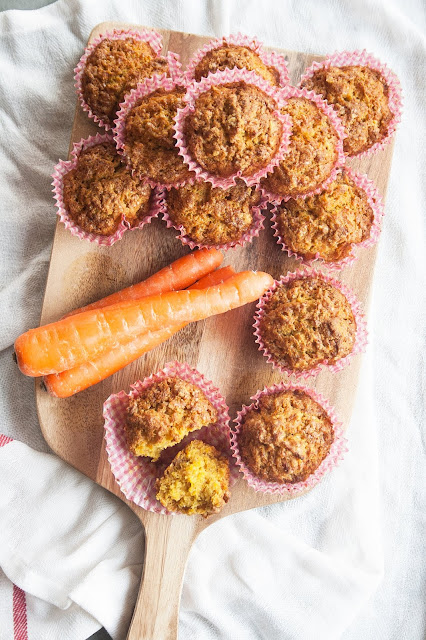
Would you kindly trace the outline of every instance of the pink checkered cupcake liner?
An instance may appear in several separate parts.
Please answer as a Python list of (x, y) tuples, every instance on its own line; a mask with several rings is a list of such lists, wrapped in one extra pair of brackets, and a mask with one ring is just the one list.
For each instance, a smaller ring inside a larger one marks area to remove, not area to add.
[(318, 252), (314, 258), (306, 259), (301, 255), (289, 248), (286, 244), (280, 233), (277, 217), (279, 205), (274, 206), (271, 212), (271, 223), (277, 243), (289, 256), (301, 261), (303, 265), (312, 266), (316, 263), (326, 266), (330, 270), (336, 271), (341, 269), (354, 263), (359, 255), (358, 248), (368, 248), (376, 244), (380, 236), (382, 221), (384, 214), (384, 202), (373, 181), (369, 179), (366, 175), (355, 172), (345, 165), (345, 170), (351, 179), (366, 195), (368, 203), (373, 212), (373, 220), (369, 237), (361, 242), (352, 244), (351, 252), (344, 259), (337, 261), (325, 261)]
[[(214, 446), (229, 458), (230, 468), (230, 487), (234, 484), (239, 475), (231, 454), (229, 417), (227, 404), (217, 388), (198, 371), (186, 364), (174, 361), (167, 363), (163, 369), (132, 385), (128, 394), (124, 391), (111, 395), (105, 402), (103, 408), (106, 448), (112, 471), (117, 482), (126, 498), (147, 510), (162, 514), (175, 515), (164, 507), (156, 498), (155, 483), (176, 455), (181, 450), (192, 440), (199, 439)], [(128, 449), (125, 437), (124, 424), (129, 399), (136, 397), (145, 389), (170, 376), (179, 377), (198, 386), (218, 411), (218, 419), (216, 423), (191, 433), (175, 446), (165, 450), (158, 461), (152, 462), (149, 458), (136, 456)]]
[[(187, 93), (185, 99), (187, 103), (183, 109), (178, 109), (175, 121), (175, 137), (180, 154), (190, 169), (194, 171), (197, 179), (210, 182), (216, 187), (225, 189), (235, 184), (236, 179), (240, 178), (249, 186), (255, 185), (282, 160), (288, 149), (291, 132), (291, 119), (280, 111), (283, 104), (282, 95), (283, 90), (271, 86), (262, 78), (255, 73), (244, 69), (225, 69), (204, 77), (198, 82), (193, 82), (187, 86)], [(218, 176), (205, 170), (191, 155), (187, 145), (184, 130), (184, 125), (186, 117), (195, 110), (195, 102), (200, 95), (215, 86), (239, 82), (244, 82), (249, 85), (253, 85), (275, 100), (278, 109), (273, 113), (281, 122), (283, 128), (280, 147), (268, 165), (249, 176), (244, 176), (240, 171), (226, 178)]]
[(306, 98), (315, 104), (328, 118), (337, 136), (336, 151), (337, 153), (335, 162), (328, 177), (316, 187), (305, 192), (294, 195), (283, 195), (270, 192), (262, 183), (261, 187), (264, 194), (270, 201), (276, 204), (287, 201), (293, 198), (305, 198), (319, 193), (328, 187), (335, 178), (338, 170), (341, 166), (345, 164), (345, 157), (343, 149), (343, 141), (346, 135), (342, 122), (332, 107), (316, 93), (303, 89), (287, 86), (282, 89), (282, 94), (285, 101), (291, 98)]
[[(321, 371), (326, 370), (334, 373), (339, 371), (349, 364), (354, 356), (365, 351), (368, 336), (366, 321), (360, 304), (353, 291), (341, 282), (316, 269), (306, 268), (288, 274), (275, 281), (271, 288), (262, 296), (257, 305), (257, 310), (254, 317), (255, 321), (253, 325), (257, 344), (259, 349), (267, 359), (267, 362), (284, 374), (291, 375), (298, 379), (305, 379), (309, 377), (318, 375)], [(356, 324), (356, 331), (354, 345), (351, 353), (334, 363), (330, 363), (326, 360), (311, 369), (299, 371), (284, 365), (277, 361), (263, 342), (260, 325), (263, 318), (266, 304), (278, 287), (298, 278), (318, 278), (330, 284), (341, 292), (349, 302)]]
[(384, 148), (392, 138), (401, 119), (402, 109), (402, 91), (400, 82), (396, 74), (392, 71), (384, 64), (364, 49), (351, 52), (346, 51), (336, 52), (328, 56), (322, 62), (314, 62), (303, 74), (298, 85), (300, 86), (317, 71), (325, 68), (347, 66), (366, 66), (380, 73), (387, 83), (389, 91), (388, 97), (389, 101), (389, 107), (394, 116), (389, 125), (387, 135), (380, 141), (376, 143), (370, 148), (350, 157), (362, 158), (371, 155)]
[(187, 234), (185, 228), (181, 225), (175, 224), (169, 215), (167, 204), (167, 194), (166, 192), (162, 205), (162, 215), (163, 219), (166, 223), (167, 228), (172, 228), (179, 232), (177, 238), (185, 245), (189, 246), (191, 249), (214, 248), (221, 250), (225, 250), (247, 244), (252, 242), (253, 238), (257, 237), (264, 226), (265, 215), (264, 214), (267, 208), (267, 202), (262, 198), (258, 205), (252, 206), (253, 220), (252, 225), (243, 234), (240, 238), (227, 243), (217, 244), (197, 243)]
[(157, 189), (152, 192), (151, 196), (149, 213), (141, 219), (139, 223), (134, 227), (130, 227), (129, 223), (125, 220), (122, 221), (114, 234), (110, 236), (105, 236), (87, 232), (77, 225), (69, 215), (64, 202), (63, 195), (63, 180), (64, 176), (77, 166), (80, 153), (84, 150), (91, 147), (104, 142), (114, 142), (111, 133), (97, 134), (74, 144), (71, 154), (70, 160), (66, 161), (61, 160), (56, 164), (52, 176), (53, 180), (52, 184), (53, 188), (54, 198), (56, 202), (57, 214), (64, 225), (73, 235), (97, 244), (105, 246), (111, 246), (120, 239), (126, 231), (143, 227), (159, 214), (162, 209), (162, 201), (163, 195), (161, 190)]
[(184, 76), (187, 84), (191, 83), (194, 79), (194, 75), (195, 69), (199, 63), (205, 56), (208, 53), (223, 46), (230, 45), (240, 46), (248, 48), (255, 52), (267, 67), (272, 67), (279, 72), (279, 82), (280, 86), (284, 86), (290, 83), (289, 72), (285, 56), (274, 51), (266, 51), (261, 42), (256, 38), (238, 33), (223, 37), (213, 39), (197, 51), (188, 63)]
[[(247, 483), (256, 491), (290, 497), (294, 497), (311, 489), (342, 460), (347, 450), (347, 441), (344, 436), (342, 426), (336, 415), (335, 411), (323, 395), (309, 388), (286, 383), (279, 383), (259, 391), (251, 398), (252, 403), (248, 406), (244, 405), (234, 421), (236, 425), (231, 435), (231, 447), (235, 460)], [(258, 399), (266, 395), (279, 393), (283, 391), (295, 391), (297, 390), (307, 394), (325, 410), (332, 423), (334, 435), (334, 439), (327, 456), (315, 471), (305, 481), (294, 483), (267, 482), (255, 476), (247, 466), (241, 457), (238, 442), (238, 438), (242, 425), (242, 421), (246, 414), (257, 407)]]
[[(114, 40), (123, 40), (130, 38), (146, 42), (150, 45), (157, 57), (161, 55), (163, 41), (161, 35), (156, 31), (149, 29), (143, 29), (140, 31), (129, 29), (124, 30), (118, 30), (108, 31), (103, 34), (101, 34), (86, 47), (83, 54), (74, 70), (75, 86), (82, 109), (88, 114), (88, 116), (101, 126), (108, 130), (112, 129), (112, 124), (105, 121), (94, 113), (86, 102), (83, 96), (82, 85), (82, 78), (87, 60), (96, 47), (105, 39)], [(166, 56), (168, 63), (170, 75), (174, 78), (180, 78), (182, 74), (182, 68), (179, 55), (173, 52), (168, 52)]]
[(137, 175), (142, 180), (146, 182), (153, 188), (159, 186), (168, 190), (173, 187), (177, 188), (186, 184), (193, 184), (195, 181), (195, 176), (178, 181), (165, 183), (156, 181), (146, 175), (141, 174), (132, 164), (131, 160), (126, 152), (125, 143), (125, 134), (126, 120), (129, 113), (141, 99), (157, 90), (161, 89), (168, 92), (183, 84), (181, 80), (161, 74), (145, 79), (126, 95), (124, 102), (120, 105), (114, 125), (114, 137), (118, 152), (124, 157), (133, 175)]

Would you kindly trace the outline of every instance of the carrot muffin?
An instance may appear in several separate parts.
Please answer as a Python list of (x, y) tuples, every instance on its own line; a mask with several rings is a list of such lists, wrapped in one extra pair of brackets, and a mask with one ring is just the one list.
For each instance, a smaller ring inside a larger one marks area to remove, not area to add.
[(130, 398), (125, 421), (125, 435), (130, 450), (137, 456), (147, 456), (156, 461), (163, 450), (174, 445), (179, 442), (189, 433), (216, 422), (217, 418), (217, 411), (199, 387), (187, 381), (177, 377), (169, 377), (154, 384), (141, 392), (139, 396)]
[(88, 58), (82, 76), (82, 94), (85, 101), (93, 113), (112, 126), (119, 105), (123, 100), (124, 96), (144, 78), (157, 74), (168, 73), (168, 61), (164, 58), (156, 57), (155, 53), (147, 42), (129, 37), (125, 39), (110, 39), (106, 38), (98, 44)]
[(77, 166), (66, 174), (63, 179), (63, 199), (65, 207), (71, 219), (86, 232), (107, 236), (114, 234), (121, 222), (125, 219), (131, 226), (135, 226), (149, 211), (150, 205), (151, 187), (141, 184), (140, 180), (133, 177), (118, 154), (113, 142), (104, 142), (83, 150), (79, 155)]
[(290, 196), (295, 197), (309, 192), (319, 187), (330, 175), (335, 166), (338, 156), (338, 144), (339, 138), (327, 115), (312, 101), (303, 97), (289, 98), (282, 112), (292, 117), (292, 131), (289, 150), (282, 161), (274, 169), (272, 173), (262, 180), (262, 184), (269, 192), (282, 196)]
[(241, 458), (254, 475), (268, 482), (293, 483), (304, 481), (317, 469), (328, 454), (334, 439), (334, 432), (332, 422), (325, 410), (303, 390), (286, 390), (261, 396), (255, 407), (242, 418), (238, 441)]
[(171, 91), (157, 90), (138, 101), (127, 115), (125, 123), (125, 152), (135, 170), (141, 176), (146, 176), (155, 181), (164, 183), (177, 182), (189, 178), (192, 174), (179, 154), (174, 137), (174, 119), (178, 109), (183, 107), (185, 90), (178, 87)]
[(225, 244), (239, 239), (253, 225), (253, 207), (260, 202), (260, 192), (253, 187), (249, 187), (241, 180), (237, 180), (236, 185), (227, 189), (215, 188), (209, 183), (201, 182), (192, 185), (186, 185), (177, 189), (171, 189), (167, 196), (167, 210), (170, 218), (176, 226), (182, 226), (187, 236), (197, 243), (212, 245)]
[(271, 66), (267, 66), (256, 52), (248, 47), (234, 44), (229, 44), (225, 42), (223, 45), (215, 49), (208, 51), (194, 69), (194, 77), (196, 81), (200, 81), (202, 77), (206, 77), (209, 73), (213, 73), (220, 70), (238, 68), (256, 72), (260, 76), (274, 86), (279, 86), (280, 82), (280, 75), (278, 70)]
[(303, 199), (291, 199), (277, 207), (276, 218), (276, 225), (285, 245), (294, 252), (306, 259), (312, 259), (319, 255), (324, 261), (339, 261), (349, 255), (353, 244), (362, 242), (369, 237), (374, 217), (374, 213), (368, 201), (366, 193), (354, 183), (344, 168), (327, 189), (319, 194)]
[(199, 440), (194, 440), (178, 453), (161, 478), (157, 480), (157, 499), (170, 511), (175, 511), (188, 515), (199, 514), (205, 516), (220, 511), (229, 499), (228, 489), (230, 472), (227, 458), (214, 447)]
[(184, 129), (188, 148), (192, 156), (206, 171), (221, 177), (228, 177), (238, 172), (245, 176), (250, 176), (267, 166), (279, 149), (282, 133), (282, 123), (274, 112), (277, 107), (275, 100), (253, 85), (239, 82), (214, 86), (196, 98), (194, 112), (185, 118)]
[(322, 95), (325, 100), (334, 107), (342, 121), (348, 137), (344, 140), (344, 152), (351, 156), (365, 151), (385, 138), (388, 133), (388, 127), (394, 116), (389, 107), (389, 88), (385, 79), (378, 71), (365, 66), (349, 66), (321, 68), (303, 82), (304, 87)]
[(333, 364), (348, 355), (354, 347), (356, 334), (356, 321), (349, 302), (341, 291), (321, 278), (308, 276), (294, 279), (287, 283), (283, 283), (278, 286), (264, 306), (264, 311), (260, 322), (259, 331), (264, 345), (278, 364), (299, 371), (310, 369), (323, 362)]

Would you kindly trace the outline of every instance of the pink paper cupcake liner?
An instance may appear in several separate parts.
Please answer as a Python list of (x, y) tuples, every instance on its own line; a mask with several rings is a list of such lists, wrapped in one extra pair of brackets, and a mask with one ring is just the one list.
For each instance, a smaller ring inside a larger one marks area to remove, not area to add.
[(280, 80), (280, 86), (284, 86), (290, 83), (288, 67), (284, 55), (278, 53), (274, 51), (269, 52), (264, 49), (262, 43), (256, 38), (237, 33), (222, 37), (213, 39), (197, 51), (188, 63), (184, 76), (187, 84), (191, 83), (194, 79), (195, 68), (208, 52), (219, 48), (225, 45), (232, 45), (245, 47), (250, 49), (255, 52), (267, 67), (273, 67), (279, 72)]
[(167, 228), (172, 228), (179, 232), (178, 239), (185, 245), (189, 246), (191, 249), (214, 248), (221, 250), (225, 250), (250, 243), (252, 242), (253, 238), (257, 237), (264, 226), (265, 217), (263, 212), (267, 209), (267, 202), (262, 198), (259, 204), (252, 207), (253, 217), (253, 222), (251, 226), (239, 239), (228, 242), (229, 243), (215, 244), (197, 243), (188, 235), (182, 225), (177, 225), (173, 222), (168, 213), (167, 202), (167, 193), (162, 203), (162, 215), (163, 219), (166, 223)]
[[(318, 482), (342, 460), (347, 450), (347, 441), (344, 437), (341, 423), (338, 419), (334, 409), (328, 402), (323, 395), (309, 388), (285, 383), (279, 383), (257, 392), (251, 399), (252, 403), (248, 406), (244, 406), (235, 419), (236, 426), (231, 435), (231, 446), (234, 458), (247, 483), (255, 490), (276, 495), (293, 496), (312, 489)], [(325, 410), (333, 425), (334, 439), (327, 456), (315, 471), (304, 481), (296, 483), (289, 483), (267, 482), (255, 476), (246, 465), (242, 459), (239, 451), (238, 438), (241, 428), (242, 420), (247, 413), (256, 407), (258, 400), (263, 396), (288, 391), (304, 391)]]
[[(132, 385), (128, 395), (123, 391), (112, 395), (104, 402), (103, 415), (105, 419), (105, 435), (107, 455), (115, 478), (126, 498), (147, 510), (162, 514), (175, 515), (175, 513), (167, 510), (156, 498), (155, 482), (176, 455), (181, 450), (192, 440), (199, 439), (214, 446), (229, 457), (230, 469), (230, 486), (235, 483), (238, 475), (230, 450), (230, 433), (228, 408), (217, 388), (198, 371), (185, 363), (168, 362), (163, 369)], [(158, 461), (152, 462), (149, 458), (136, 456), (128, 449), (124, 432), (125, 417), (129, 399), (136, 397), (145, 389), (170, 376), (179, 377), (198, 386), (218, 411), (218, 419), (215, 424), (190, 433), (181, 442), (165, 451)]]
[(349, 157), (355, 157), (360, 158), (373, 154), (382, 149), (388, 144), (394, 133), (401, 119), (402, 107), (402, 91), (400, 82), (395, 73), (388, 68), (386, 64), (382, 63), (365, 50), (359, 51), (352, 52), (344, 51), (335, 53), (326, 57), (326, 59), (320, 62), (314, 62), (303, 74), (298, 85), (300, 86), (318, 70), (334, 66), (338, 67), (345, 66), (366, 66), (380, 73), (385, 80), (389, 88), (389, 107), (394, 116), (388, 127), (388, 133), (384, 139), (376, 143), (371, 148)]
[[(337, 372), (343, 369), (355, 355), (362, 353), (365, 349), (367, 344), (367, 327), (364, 315), (360, 304), (352, 290), (341, 282), (322, 272), (312, 268), (306, 268), (288, 274), (275, 281), (274, 285), (262, 296), (257, 305), (257, 310), (254, 317), (255, 321), (253, 326), (255, 330), (254, 333), (259, 349), (267, 359), (267, 362), (282, 373), (292, 375), (297, 379), (304, 379), (311, 376), (316, 376), (323, 370)], [(277, 362), (264, 343), (261, 334), (260, 325), (263, 317), (265, 305), (279, 285), (286, 284), (295, 279), (311, 277), (320, 279), (330, 284), (341, 291), (346, 298), (350, 305), (356, 322), (356, 330), (354, 346), (350, 354), (349, 354), (332, 365), (325, 361), (310, 369), (298, 371)]]
[(117, 117), (114, 123), (114, 137), (118, 152), (124, 157), (133, 175), (138, 175), (140, 179), (148, 183), (152, 188), (159, 186), (168, 190), (173, 187), (177, 188), (186, 184), (193, 184), (195, 181), (195, 177), (173, 182), (164, 183), (160, 183), (146, 176), (140, 175), (137, 170), (133, 168), (130, 158), (127, 156), (125, 148), (125, 126), (127, 117), (129, 112), (136, 104), (139, 100), (159, 89), (166, 91), (170, 91), (183, 84), (179, 79), (168, 77), (164, 74), (145, 79), (126, 95), (124, 101), (117, 112)]
[(159, 214), (162, 209), (162, 203), (163, 195), (160, 189), (154, 190), (151, 195), (150, 210), (148, 214), (135, 226), (131, 228), (127, 221), (122, 221), (114, 234), (110, 236), (105, 236), (87, 232), (80, 227), (72, 220), (67, 211), (63, 198), (63, 180), (64, 176), (77, 166), (79, 155), (83, 150), (104, 142), (113, 142), (113, 138), (110, 132), (103, 134), (99, 133), (94, 136), (81, 140), (73, 146), (70, 160), (66, 161), (59, 161), (56, 166), (52, 175), (53, 181), (52, 183), (54, 196), (56, 202), (57, 214), (64, 225), (73, 235), (97, 244), (105, 246), (111, 246), (120, 239), (127, 230), (131, 230), (137, 228), (141, 228)]
[[(291, 119), (287, 116), (282, 114), (280, 110), (283, 105), (283, 89), (274, 88), (254, 72), (236, 69), (226, 69), (202, 78), (200, 82), (193, 82), (187, 86), (187, 93), (185, 98), (187, 105), (182, 109), (178, 109), (175, 121), (175, 137), (180, 154), (190, 169), (194, 171), (197, 179), (211, 182), (213, 186), (225, 189), (235, 184), (235, 179), (240, 178), (249, 186), (256, 184), (282, 160), (288, 149), (291, 132)], [(187, 116), (194, 111), (196, 99), (203, 93), (215, 86), (238, 82), (242, 82), (255, 86), (277, 102), (277, 110), (273, 113), (282, 123), (283, 131), (279, 149), (268, 165), (250, 176), (243, 176), (240, 171), (226, 178), (217, 176), (203, 169), (192, 157), (187, 147), (184, 131), (184, 123)]]
[(261, 187), (264, 194), (270, 201), (276, 204), (287, 201), (295, 197), (305, 198), (319, 193), (329, 186), (336, 176), (338, 169), (345, 164), (345, 157), (343, 149), (343, 141), (346, 136), (345, 130), (342, 123), (335, 110), (315, 92), (288, 86), (282, 89), (282, 94), (284, 102), (291, 98), (306, 98), (312, 102), (326, 115), (330, 122), (338, 137), (337, 146), (337, 157), (331, 172), (329, 176), (317, 187), (303, 194), (283, 196), (269, 191), (262, 185)]
[(277, 217), (278, 209), (278, 205), (271, 210), (271, 225), (274, 230), (274, 236), (277, 242), (288, 255), (300, 261), (305, 265), (310, 266), (314, 265), (316, 262), (324, 265), (330, 270), (339, 270), (354, 263), (358, 257), (358, 253), (353, 251), (359, 247), (366, 248), (370, 247), (377, 243), (381, 230), (381, 226), (384, 213), (384, 205), (383, 200), (376, 187), (373, 181), (363, 174), (357, 173), (345, 165), (345, 170), (351, 179), (359, 189), (363, 190), (366, 195), (368, 203), (373, 211), (373, 222), (370, 231), (369, 237), (360, 243), (352, 243), (351, 253), (340, 261), (326, 261), (317, 253), (314, 258), (306, 259), (286, 245), (284, 240), (280, 234)]
[[(91, 43), (86, 47), (83, 54), (74, 70), (75, 86), (82, 109), (86, 112), (91, 119), (107, 130), (111, 129), (112, 125), (93, 113), (90, 107), (86, 102), (83, 96), (82, 85), (82, 79), (85, 66), (88, 58), (96, 47), (105, 39), (116, 40), (123, 40), (129, 38), (147, 42), (153, 49), (157, 57), (160, 56), (162, 49), (162, 36), (154, 30), (146, 29), (139, 31), (129, 29), (127, 30), (118, 30), (108, 31), (100, 35)], [(166, 56), (168, 61), (171, 78), (180, 78), (182, 74), (182, 68), (179, 55), (173, 52), (169, 52)]]

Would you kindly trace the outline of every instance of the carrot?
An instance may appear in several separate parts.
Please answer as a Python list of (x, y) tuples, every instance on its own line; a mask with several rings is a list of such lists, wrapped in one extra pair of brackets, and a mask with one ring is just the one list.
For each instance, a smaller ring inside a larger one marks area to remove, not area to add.
[(20, 369), (25, 375), (38, 376), (61, 372), (91, 360), (106, 350), (114, 348), (119, 344), (148, 331), (155, 331), (165, 327), (178, 325), (187, 322), (197, 321), (212, 315), (220, 314), (253, 301), (260, 297), (274, 282), (268, 273), (247, 271), (236, 274), (220, 285), (200, 290), (173, 291), (158, 295), (145, 297), (138, 301), (127, 301), (100, 309), (90, 310), (29, 331), (19, 337), (15, 343), (15, 351)]
[[(167, 327), (158, 331), (145, 333), (124, 344), (120, 345), (114, 349), (105, 352), (91, 361), (57, 374), (50, 374), (44, 378), (45, 385), (52, 395), (62, 398), (69, 397), (103, 380), (140, 357), (160, 344), (176, 333), (187, 323), (173, 327)], [(213, 272), (192, 285), (191, 289), (199, 289), (220, 284), (235, 273), (232, 267), (228, 266)]]
[(101, 308), (127, 300), (136, 300), (146, 296), (158, 294), (168, 291), (185, 289), (189, 286), (215, 269), (221, 264), (223, 257), (221, 252), (214, 248), (208, 249), (204, 248), (191, 253), (178, 259), (140, 283), (133, 285), (92, 303), (68, 313), (65, 318), (86, 311)]

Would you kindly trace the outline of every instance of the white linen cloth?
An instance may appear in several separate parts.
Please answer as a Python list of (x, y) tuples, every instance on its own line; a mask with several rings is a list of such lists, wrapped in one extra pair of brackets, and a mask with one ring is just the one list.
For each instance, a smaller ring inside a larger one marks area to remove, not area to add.
[[(50, 174), (57, 159), (66, 157), (75, 103), (72, 72), (94, 24), (111, 19), (209, 35), (220, 35), (240, 31), (260, 37), (268, 45), (317, 53), (365, 48), (390, 65), (402, 80), (405, 102), (402, 122), (397, 133), (369, 322), (370, 344), (364, 363), (354, 416), (348, 434), (350, 451), (343, 463), (307, 496), (282, 504), (233, 516), (208, 528), (193, 546), (184, 583), (180, 617), (180, 640), (235, 639), (240, 640), (397, 640), (420, 640), (425, 634), (425, 513), (424, 404), (421, 393), (426, 371), (420, 354), (424, 344), (425, 239), (424, 234), (425, 186), (420, 173), (424, 166), (426, 20), (422, 0), (259, 1), (253, 0), (150, 0), (142, 3), (135, 0), (58, 0), (55, 4), (33, 12), (8, 11), (0, 15), (0, 179), (2, 234), (0, 310), (0, 431), (42, 452), (48, 451), (37, 424), (32, 381), (21, 375), (12, 361), (12, 343), (20, 333), (38, 324), (56, 215), (50, 191)], [(57, 459), (14, 442), (0, 448), (0, 640), (22, 639), (12, 617), (13, 589), (9, 580), (27, 592), (28, 639), (83, 640), (103, 624), (115, 639), (124, 638), (134, 599), (142, 552), (140, 528), (133, 514), (121, 503)]]

